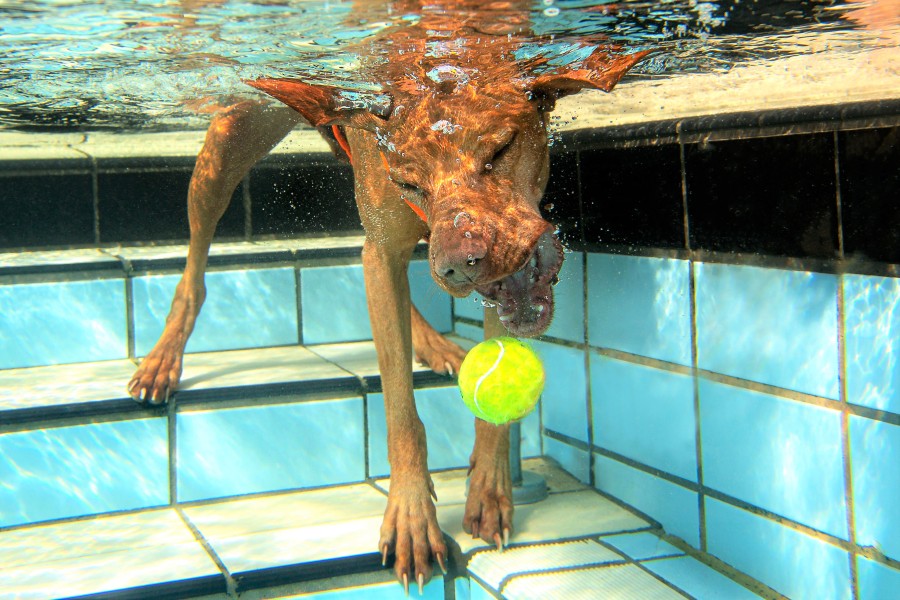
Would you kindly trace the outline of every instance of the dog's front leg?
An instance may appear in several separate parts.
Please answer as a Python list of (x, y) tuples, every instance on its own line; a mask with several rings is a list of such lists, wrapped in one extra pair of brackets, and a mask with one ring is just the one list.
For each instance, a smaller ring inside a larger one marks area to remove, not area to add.
[(443, 569), (447, 552), (439, 526), (433, 501), (434, 489), (428, 470), (425, 430), (416, 410), (414, 399), (411, 366), (412, 359), (409, 286), (407, 276), (407, 266), (412, 248), (398, 248), (368, 239), (364, 245), (363, 258), (368, 305), (382, 380), (388, 432), (388, 456), (391, 468), (391, 485), (379, 543), (384, 559), (392, 549), (395, 555), (394, 572), (407, 589), (411, 578), (416, 580), (420, 589), (432, 576), (431, 557), (436, 558)]
[[(476, 418), (476, 441), (470, 460), (470, 473), (469, 488), (463, 522), (464, 531), (495, 545), (500, 549), (507, 544), (512, 531), (513, 515), (512, 488), (509, 457), (509, 425), (495, 425)], [(498, 318), (496, 310), (486, 308), (484, 325), (485, 339), (509, 334)]]
[(141, 362), (128, 385), (128, 392), (135, 399), (157, 404), (166, 401), (180, 381), (184, 350), (206, 296), (204, 277), (210, 246), (218, 222), (228, 207), (233, 191), (254, 165), (285, 137), (300, 120), (300, 115), (285, 107), (271, 107), (253, 102), (242, 102), (228, 108), (213, 118), (194, 168), (188, 193), (188, 212), (190, 228), (190, 242), (185, 270), (177, 286), (163, 332), (153, 348)]

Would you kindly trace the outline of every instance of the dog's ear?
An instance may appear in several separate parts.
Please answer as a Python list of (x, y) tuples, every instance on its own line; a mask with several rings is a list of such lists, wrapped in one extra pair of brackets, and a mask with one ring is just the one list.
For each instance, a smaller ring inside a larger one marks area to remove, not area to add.
[(372, 129), (387, 119), (391, 112), (391, 99), (390, 95), (374, 92), (356, 92), (321, 84), (310, 84), (300, 80), (283, 78), (262, 78), (244, 81), (249, 85), (275, 98), (297, 111), (314, 127), (337, 125), (367, 129)]
[(590, 55), (579, 63), (536, 76), (529, 84), (529, 91), (552, 100), (589, 88), (598, 89), (607, 92), (611, 91), (628, 70), (655, 51), (647, 50), (628, 55), (614, 53), (607, 47), (599, 46)]

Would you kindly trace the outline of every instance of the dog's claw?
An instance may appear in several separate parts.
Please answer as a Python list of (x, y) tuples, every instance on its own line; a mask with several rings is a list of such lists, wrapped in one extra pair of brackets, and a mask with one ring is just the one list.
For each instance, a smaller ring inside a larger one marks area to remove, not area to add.
[(443, 554), (441, 553), (437, 553), (436, 555), (436, 559), (441, 570), (444, 575), (447, 575), (448, 573), (444, 560)]
[(496, 544), (498, 552), (502, 552), (504, 548), (503, 543), (501, 537), (499, 533), (495, 533), (493, 537), (493, 539)]
[(504, 547), (508, 547), (509, 543), (510, 535), (510, 529), (508, 528), (504, 528), (503, 533), (503, 537), (504, 541), (503, 543)]
[(387, 563), (387, 558), (389, 549), (388, 544), (384, 544), (384, 545), (382, 549), (382, 567), (385, 567)]
[(445, 367), (448, 373), (451, 377), (454, 376), (454, 371), (453, 367), (449, 362), (445, 362)]
[(402, 575), (402, 579), (404, 588), (404, 592), (407, 597), (409, 596), (409, 584), (408, 577), (407, 573), (404, 572)]
[(424, 596), (424, 574), (420, 572), (417, 576), (418, 590), (420, 596)]

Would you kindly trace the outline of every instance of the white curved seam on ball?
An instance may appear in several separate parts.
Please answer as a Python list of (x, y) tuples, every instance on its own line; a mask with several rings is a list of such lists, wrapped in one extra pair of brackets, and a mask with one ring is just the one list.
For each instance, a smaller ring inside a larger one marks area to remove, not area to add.
[(500, 351), (494, 364), (477, 380), (473, 394), (473, 400), (479, 411), (484, 412), (480, 406), (477, 398), (478, 390), (483, 381), (497, 369), (502, 359), (505, 352), (504, 346), (502, 342), (498, 340), (494, 340), (500, 347)]

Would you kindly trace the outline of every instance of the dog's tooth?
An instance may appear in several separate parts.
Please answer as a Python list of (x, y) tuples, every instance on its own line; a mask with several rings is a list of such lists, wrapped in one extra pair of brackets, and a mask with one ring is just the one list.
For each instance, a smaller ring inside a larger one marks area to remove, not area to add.
[(510, 321), (513, 318), (512, 315), (500, 315), (499, 317), (500, 321), (505, 323), (506, 322)]
[(534, 304), (533, 306), (532, 304), (532, 309), (538, 312), (538, 313), (542, 313), (545, 309), (544, 305), (538, 304)]

